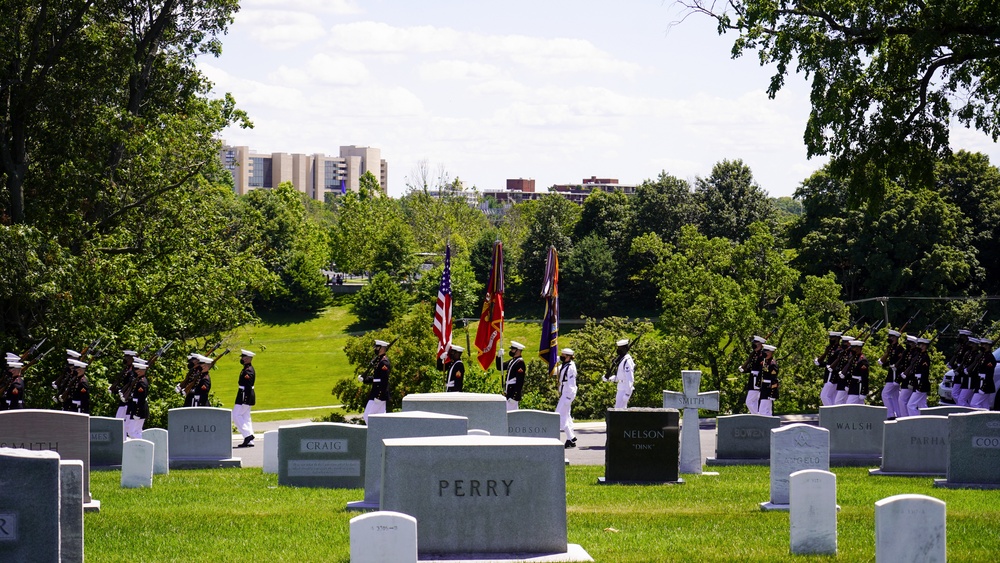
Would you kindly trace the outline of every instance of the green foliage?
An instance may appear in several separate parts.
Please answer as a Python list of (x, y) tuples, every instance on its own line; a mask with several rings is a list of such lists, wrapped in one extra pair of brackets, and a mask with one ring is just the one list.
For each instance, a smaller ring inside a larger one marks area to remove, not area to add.
[[(451, 265), (451, 276), (453, 317), (457, 319), (466, 318), (475, 318), (479, 316), (484, 299), (485, 284), (481, 283), (476, 279), (468, 262), (462, 261), (457, 261), (453, 259)], [(415, 286), (417, 300), (429, 304), (432, 308), (436, 301), (443, 267), (443, 262), (442, 265), (425, 272)]]
[(380, 272), (375, 275), (370, 283), (366, 285), (356, 294), (352, 307), (353, 313), (357, 316), (360, 323), (375, 326), (386, 326), (392, 321), (404, 315), (408, 307), (408, 297), (405, 291), (386, 272)]
[(489, 226), (488, 221), (482, 212), (468, 204), (466, 192), (457, 180), (437, 196), (430, 195), (425, 189), (412, 190), (399, 200), (404, 219), (412, 231), (417, 251), (424, 252), (444, 252), (446, 243), (451, 242), (453, 257), (467, 257), (469, 245), (480, 237), (481, 232)]
[(754, 180), (750, 168), (740, 160), (731, 161), (723, 160), (715, 165), (707, 178), (697, 178), (694, 197), (699, 209), (699, 229), (709, 238), (723, 237), (735, 242), (742, 242), (750, 236), (749, 226), (759, 221), (773, 227), (775, 212), (762, 188)]
[(572, 250), (572, 235), (581, 213), (580, 208), (558, 194), (549, 194), (537, 200), (535, 208), (531, 210), (531, 218), (527, 236), (521, 245), (521, 254), (518, 264), (518, 269), (521, 273), (522, 283), (518, 291), (522, 298), (534, 298), (541, 289), (547, 252), (550, 246), (555, 246), (560, 256), (567, 256)]
[(561, 262), (560, 281), (561, 315), (567, 318), (572, 314), (578, 312), (588, 316), (598, 316), (608, 313), (612, 304), (611, 300), (614, 293), (617, 274), (617, 264), (606, 240), (595, 234), (590, 234), (577, 243), (568, 258)]

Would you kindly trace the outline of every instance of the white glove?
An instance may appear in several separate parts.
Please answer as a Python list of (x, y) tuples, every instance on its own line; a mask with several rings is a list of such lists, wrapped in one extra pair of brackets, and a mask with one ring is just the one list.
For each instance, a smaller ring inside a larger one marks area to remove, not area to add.
[(364, 380), (363, 376), (361, 375), (358, 376), (358, 381), (361, 382), (365, 381)]
[(740, 373), (744, 373), (744, 370), (742, 366), (741, 365), (738, 369), (738, 370)]
[(818, 358), (814, 358), (814, 365), (819, 366), (820, 364)]
[(181, 394), (182, 394), (182, 389), (180, 384), (177, 384), (175, 388), (176, 393)]
[(57, 383), (53, 382), (52, 384), (52, 388), (54, 389), (58, 389), (58, 387)]
[(877, 362), (878, 365), (881, 366), (883, 365), (883, 363), (881, 359), (878, 359)]

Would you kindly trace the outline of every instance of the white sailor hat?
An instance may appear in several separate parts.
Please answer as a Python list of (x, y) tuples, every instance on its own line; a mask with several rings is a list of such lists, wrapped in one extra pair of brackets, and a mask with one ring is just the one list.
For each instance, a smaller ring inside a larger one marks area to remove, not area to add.
[(917, 341), (918, 344), (928, 344), (930, 343), (929, 339), (923, 338), (918, 338)]
[(561, 355), (571, 356), (575, 356), (575, 352), (570, 348), (563, 348), (561, 352)]
[(6, 365), (10, 368), (22, 368), (24, 364), (18, 361), (8, 361)]
[(897, 338), (901, 335), (898, 331), (890, 329), (890, 330), (887, 331), (889, 336), (896, 336)]
[(986, 337), (979, 339), (979, 343), (985, 345), (991, 345), (993, 344), (993, 340), (987, 337)]
[(766, 344), (762, 346), (763, 350), (768, 351), (774, 352), (776, 349), (776, 347), (772, 345), (768, 345)]
[(213, 359), (203, 355), (197, 353), (196, 358), (200, 363), (213, 363)]
[(865, 342), (864, 341), (856, 340), (852, 340), (848, 343), (853, 347), (860, 347), (864, 346)]
[(756, 335), (754, 335), (752, 339), (755, 342), (766, 343), (766, 339), (760, 336)]
[(978, 338), (969, 336), (971, 337), (968, 338), (968, 342), (974, 344), (978, 344), (982, 342), (982, 340)]
[[(383, 347), (388, 346), (388, 343), (382, 340), (375, 340), (374, 342), (374, 346)], [(252, 358), (252, 353), (251, 356)]]
[(74, 359), (77, 359), (81, 357), (81, 353), (74, 350), (67, 349), (66, 352), (67, 356)]
[(78, 368), (85, 368), (89, 365), (88, 364), (80, 361), (78, 360), (72, 359), (67, 362), (71, 365)]
[(462, 347), (457, 345), (452, 344), (450, 349), (453, 351), (459, 352), (463, 352), (466, 350)]
[(255, 357), (255, 353), (251, 351), (245, 349), (241, 349), (241, 356), (252, 357), (250, 358)]
[(524, 350), (526, 346), (516, 341), (511, 340), (513, 341), (510, 342), (510, 347), (514, 349), (520, 350)]
[(842, 336), (843, 333), (838, 331), (829, 331), (828, 334), (829, 337), (838, 337)]
[(918, 341), (917, 337), (913, 335), (907, 335), (906, 338), (907, 342), (914, 343)]
[(628, 340), (630, 339), (622, 339), (617, 341), (616, 345), (620, 347), (623, 346), (628, 346), (630, 341)]
[(962, 329), (958, 330), (958, 335), (961, 336), (971, 336), (972, 334), (971, 330), (965, 329)]
[(5, 355), (6, 360), (11, 361), (19, 361), (20, 357), (16, 354), (9, 352), (8, 351)]
[(854, 337), (849, 335), (844, 334), (842, 335), (841, 336), (841, 340), (844, 341), (851, 341), (856, 339)]
[(136, 370), (144, 370), (148, 369), (148, 364), (144, 362), (138, 360), (134, 362), (132, 367)]
[(199, 354), (195, 352), (193, 352), (188, 354), (187, 359), (197, 359), (199, 356)]
[(122, 355), (135, 357), (138, 356), (137, 352), (133, 350), (124, 350)]

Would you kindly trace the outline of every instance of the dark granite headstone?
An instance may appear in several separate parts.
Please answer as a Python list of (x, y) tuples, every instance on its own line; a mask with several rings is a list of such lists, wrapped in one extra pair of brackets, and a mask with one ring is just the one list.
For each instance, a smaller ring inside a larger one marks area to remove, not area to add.
[(936, 487), (959, 488), (1000, 489), (1000, 412), (985, 411), (980, 412), (952, 414), (948, 416), (948, 451), (947, 478), (934, 481)]
[(706, 464), (710, 466), (735, 465), (768, 465), (770, 461), (770, 450), (771, 430), (780, 427), (780, 417), (749, 414), (738, 414), (717, 417), (717, 436), (716, 457), (707, 459)]
[(90, 460), (92, 469), (121, 469), (122, 459), (124, 436), (123, 419), (96, 416), (92, 416), (90, 420)]
[(682, 482), (678, 478), (679, 470), (679, 411), (675, 409), (632, 408), (628, 409), (608, 409), (606, 417), (607, 434), (605, 476), (601, 481), (605, 483), (649, 483)]

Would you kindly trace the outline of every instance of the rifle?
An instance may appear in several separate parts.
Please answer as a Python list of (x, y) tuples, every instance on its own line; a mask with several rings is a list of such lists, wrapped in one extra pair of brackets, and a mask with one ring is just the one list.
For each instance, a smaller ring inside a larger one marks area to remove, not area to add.
[[(376, 353), (370, 361), (368, 366), (361, 376), (360, 376), (363, 383), (368, 383), (373, 374), (379, 356)], [(387, 351), (399, 340), (399, 337), (395, 337), (386, 347)]]
[(153, 345), (154, 344), (150, 343), (137, 352), (137, 357), (142, 357)]
[[(135, 387), (139, 379), (138, 377), (133, 377), (120, 388), (118, 393), (123, 402), (127, 403), (131, 400)], [(165, 345), (158, 350), (147, 364), (147, 370), (152, 368), (157, 360), (171, 348), (175, 341), (168, 341)]]
[(924, 327), (924, 328), (920, 333), (921, 336), (931, 331), (935, 327), (937, 322), (943, 318), (944, 314), (943, 312), (939, 317)]
[(857, 339), (860, 340), (865, 340), (869, 337), (874, 334), (874, 332), (880, 328), (884, 321), (880, 320), (875, 323), (868, 326), (868, 328), (861, 332)]
[(27, 350), (27, 351), (20, 355), (20, 358), (22, 362), (29, 360), (47, 340), (47, 336)]
[(980, 325), (986, 316), (988, 312), (988, 310), (984, 310), (983, 314), (976, 321), (970, 325), (969, 330), (972, 332), (974, 332), (975, 327)]
[(207, 369), (203, 370), (199, 369), (190, 371), (188, 378), (185, 382), (182, 393), (185, 396), (189, 394), (201, 379), (199, 376), (204, 373), (208, 373), (220, 359), (232, 351), (228, 348), (216, 357), (213, 358)]
[(859, 325), (860, 323), (865, 317), (866, 316), (862, 315), (858, 319), (851, 323), (848, 327), (843, 330), (843, 334), (847, 334), (850, 330)]
[(923, 311), (919, 310), (913, 315), (900, 327), (899, 332), (902, 334), (910, 323)]
[(775, 328), (771, 330), (771, 331), (768, 335), (764, 337), (766, 341), (767, 340), (770, 340), (773, 335), (782, 327), (784, 323), (779, 323)]
[(204, 355), (209, 356), (222, 346), (223, 342), (221, 339), (220, 341), (213, 346), (208, 349)]
[[(607, 372), (603, 379), (606, 380), (611, 377), (615, 375), (616, 372), (621, 359), (624, 356), (616, 356), (611, 361)], [(629, 350), (640, 342), (642, 337), (645, 333), (643, 333), (636, 337), (634, 341), (629, 343)], [(616, 352), (617, 355), (617, 349)]]
[(81, 352), (80, 360), (81, 362), (88, 361), (88, 355), (94, 355), (94, 350), (102, 341), (103, 337), (98, 337), (94, 342), (84, 348)]

